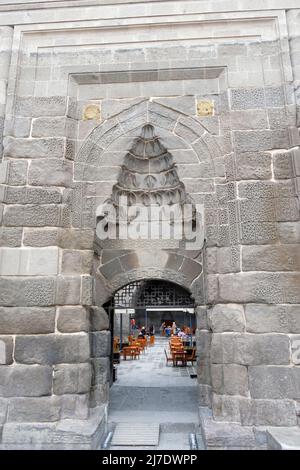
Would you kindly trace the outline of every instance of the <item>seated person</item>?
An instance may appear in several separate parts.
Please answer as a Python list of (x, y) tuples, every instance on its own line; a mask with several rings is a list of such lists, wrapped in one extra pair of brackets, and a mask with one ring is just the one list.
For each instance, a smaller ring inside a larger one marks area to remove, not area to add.
[(140, 331), (138, 337), (143, 338), (146, 336), (146, 330), (144, 326), (143, 326)]

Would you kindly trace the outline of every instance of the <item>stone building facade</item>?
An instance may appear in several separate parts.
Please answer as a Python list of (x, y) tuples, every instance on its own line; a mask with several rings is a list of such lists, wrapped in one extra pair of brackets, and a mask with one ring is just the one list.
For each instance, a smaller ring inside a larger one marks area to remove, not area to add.
[[(0, 133), (1, 153), (0, 174), (1, 216), (0, 239), (0, 448), (96, 448), (105, 434), (109, 389), (110, 323), (103, 306), (124, 284), (141, 279), (165, 279), (188, 289), (197, 304), (198, 373), (201, 425), (208, 448), (220, 445), (217, 436), (224, 436), (230, 427), (231, 441), (223, 446), (258, 447), (268, 427), (291, 427), (295, 432), (300, 420), (300, 225), (299, 216), (300, 146), (300, 15), (299, 0), (231, 0), (142, 1), (110, 0), (0, 0)], [(204, 206), (205, 243), (200, 251), (185, 252), (180, 249), (159, 247), (155, 256), (147, 245), (102, 249), (95, 241), (98, 206), (111, 195), (127, 153), (148, 123), (175, 162), (179, 179), (194, 202)]]

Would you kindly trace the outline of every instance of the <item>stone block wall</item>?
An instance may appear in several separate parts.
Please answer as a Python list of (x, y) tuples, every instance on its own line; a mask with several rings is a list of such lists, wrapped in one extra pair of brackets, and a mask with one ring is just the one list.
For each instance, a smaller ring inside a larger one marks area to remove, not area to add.
[[(42, 423), (55, 440), (54, 426), (66, 426), (68, 418), (91, 423), (91, 443), (97, 438), (93, 411), (108, 403), (110, 336), (108, 316), (102, 306), (118, 287), (135, 280), (150, 277), (172, 280), (190, 289), (197, 302), (198, 377), (200, 403), (211, 406), (215, 420), (237, 422), (247, 426), (273, 425), (297, 426), (299, 404), (300, 276), (299, 180), (300, 176), (299, 125), (299, 9), (286, 10), (284, 2), (266, 7), (266, 11), (251, 11), (253, 6), (243, 0), (243, 9), (213, 3), (193, 2), (157, 2), (148, 10), (145, 4), (133, 5), (125, 3), (117, 7), (99, 4), (91, 11), (69, 8), (32, 11), (29, 19), (20, 8), (11, 13), (9, 25), (0, 11), (0, 88), (0, 126), (5, 114), (3, 137), (3, 157), (0, 167), (1, 234), (0, 240), (0, 426), (3, 430), (3, 445), (11, 445), (21, 428), (34, 434), (28, 423)], [(145, 245), (128, 251), (94, 249), (97, 208), (111, 193), (125, 155), (144, 123), (152, 123), (163, 145), (174, 155), (180, 179), (196, 203), (205, 205), (205, 245), (203, 253), (174, 251), (150, 258)], [(92, 29), (84, 20), (94, 20)], [(170, 26), (164, 22), (167, 10)]]

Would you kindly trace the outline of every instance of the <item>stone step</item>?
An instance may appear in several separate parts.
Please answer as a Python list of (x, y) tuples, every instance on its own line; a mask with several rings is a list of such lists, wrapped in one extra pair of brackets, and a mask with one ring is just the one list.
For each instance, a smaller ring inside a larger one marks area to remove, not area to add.
[(159, 442), (159, 433), (160, 431), (158, 423), (141, 423), (135, 422), (134, 425), (130, 422), (124, 422), (122, 423), (118, 423), (115, 428), (111, 443), (111, 446), (132, 446), (136, 447), (141, 446), (157, 446)]
[(278, 428), (267, 428), (267, 446), (269, 450), (300, 450), (300, 427), (280, 427)]
[(204, 446), (206, 450), (214, 450), (218, 449), (231, 450), (235, 450), (239, 449), (244, 450), (256, 449), (259, 447), (252, 427), (248, 426), (243, 426), (237, 423), (227, 422), (218, 422), (214, 420), (210, 409), (206, 407), (199, 407), (200, 427)]

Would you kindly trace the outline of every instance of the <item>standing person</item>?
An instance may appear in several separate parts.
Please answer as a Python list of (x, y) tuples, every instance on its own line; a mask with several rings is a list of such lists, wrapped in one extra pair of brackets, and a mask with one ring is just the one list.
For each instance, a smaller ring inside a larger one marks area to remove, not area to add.
[(175, 335), (177, 328), (176, 323), (173, 321), (171, 329), (172, 330), (172, 334)]
[(165, 336), (165, 329), (166, 325), (165, 322), (163, 322), (160, 327), (161, 336)]
[(150, 336), (156, 335), (155, 334), (155, 328), (153, 324), (151, 325), (150, 326), (149, 330)]

